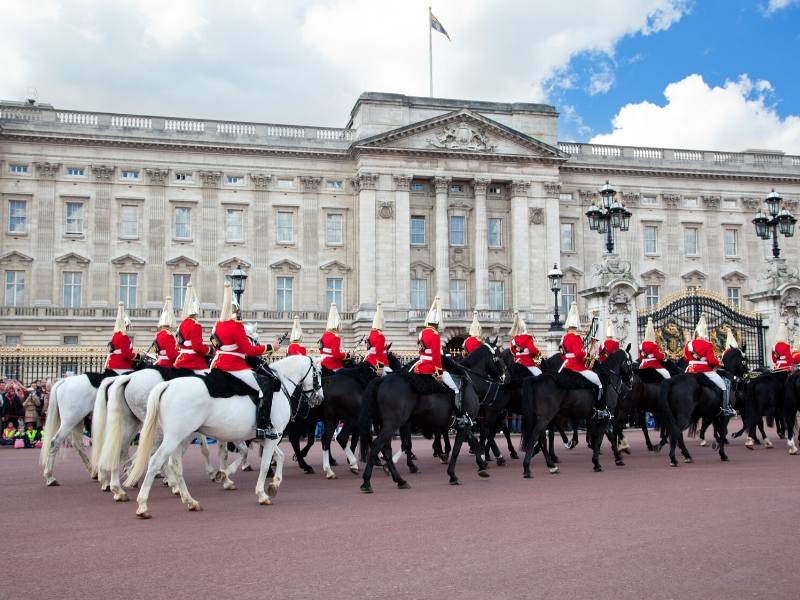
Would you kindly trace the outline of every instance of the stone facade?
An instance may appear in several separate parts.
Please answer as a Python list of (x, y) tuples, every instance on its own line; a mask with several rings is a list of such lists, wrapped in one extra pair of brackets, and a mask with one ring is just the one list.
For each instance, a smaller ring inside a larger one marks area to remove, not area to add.
[[(448, 336), (464, 334), (476, 306), (488, 334), (507, 334), (512, 309), (519, 309), (536, 333), (543, 334), (552, 317), (553, 298), (545, 276), (555, 263), (564, 271), (567, 294), (576, 297), (584, 314), (597, 311), (635, 343), (635, 310), (693, 285), (713, 290), (752, 310), (761, 297), (770, 243), (757, 239), (750, 221), (765, 196), (775, 187), (795, 214), (800, 193), (800, 157), (774, 152), (726, 152), (604, 146), (557, 142), (557, 111), (546, 105), (463, 101), (365, 93), (357, 101), (343, 129), (65, 111), (43, 104), (0, 103), (0, 264), (5, 284), (5, 306), (0, 309), (0, 343), (97, 345), (107, 342), (118, 298), (128, 301), (138, 347), (149, 343), (165, 295), (178, 295), (189, 279), (197, 287), (207, 322), (214, 321), (226, 274), (239, 264), (250, 274), (243, 302), (247, 316), (271, 334), (288, 330), (292, 313), (300, 314), (310, 345), (322, 331), (329, 299), (340, 301), (346, 342), (353, 345), (368, 330), (376, 301), (382, 301), (387, 314), (387, 333), (397, 349), (412, 349), (426, 309), (435, 294), (443, 297)], [(633, 214), (630, 231), (617, 235), (615, 260), (622, 272), (608, 272), (603, 237), (589, 230), (584, 214), (607, 179)], [(799, 264), (798, 238), (780, 240), (787, 266)], [(789, 285), (774, 302), (776, 311), (794, 312)]]

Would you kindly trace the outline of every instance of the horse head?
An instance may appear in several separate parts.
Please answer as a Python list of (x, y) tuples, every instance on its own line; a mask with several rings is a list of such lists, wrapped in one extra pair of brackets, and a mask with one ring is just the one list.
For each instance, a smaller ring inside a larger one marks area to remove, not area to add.
[(745, 376), (749, 370), (746, 356), (741, 348), (736, 348), (732, 347), (723, 352), (722, 361), (724, 369), (730, 373), (736, 378), (741, 378)]

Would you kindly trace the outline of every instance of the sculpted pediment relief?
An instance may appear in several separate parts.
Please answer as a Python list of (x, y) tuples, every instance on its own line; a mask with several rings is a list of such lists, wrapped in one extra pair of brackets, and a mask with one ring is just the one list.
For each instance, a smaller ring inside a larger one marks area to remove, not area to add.
[(111, 260), (110, 262), (115, 265), (120, 266), (126, 265), (127, 266), (133, 266), (140, 267), (145, 265), (145, 261), (142, 259), (131, 254), (125, 254)]
[(730, 272), (725, 274), (721, 278), (724, 282), (729, 283), (742, 283), (748, 279), (747, 275), (737, 270), (734, 270)]
[(326, 273), (337, 272), (342, 274), (349, 272), (351, 268), (337, 260), (332, 260), (320, 266), (320, 270)]
[(288, 259), (283, 259), (270, 264), (270, 269), (277, 271), (298, 271), (301, 269), (301, 265), (295, 262)]
[(198, 262), (184, 255), (180, 255), (167, 261), (166, 265), (170, 267), (195, 268), (200, 265)]
[(90, 264), (91, 260), (73, 252), (68, 253), (55, 259), (56, 264), (71, 264), (80, 265), (84, 266)]
[(645, 282), (649, 284), (654, 284), (664, 282), (666, 279), (666, 273), (658, 269), (651, 269), (641, 274), (641, 279)]
[(690, 286), (702, 286), (707, 279), (707, 275), (699, 270), (692, 270), (687, 273), (681, 276), (685, 283)]
[(9, 264), (27, 264), (33, 262), (33, 258), (16, 251), (12, 251), (0, 256), (0, 264), (6, 265)]
[(240, 265), (243, 269), (248, 269), (251, 267), (251, 263), (245, 260), (235, 256), (218, 263), (218, 266), (224, 269), (230, 268), (233, 269)]

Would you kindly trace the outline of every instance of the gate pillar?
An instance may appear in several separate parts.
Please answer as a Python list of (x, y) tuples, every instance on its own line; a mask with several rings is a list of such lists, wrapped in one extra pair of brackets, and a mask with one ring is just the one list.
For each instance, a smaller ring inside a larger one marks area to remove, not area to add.
[(789, 341), (792, 345), (800, 334), (800, 276), (797, 268), (787, 266), (783, 258), (773, 258), (758, 283), (757, 291), (744, 297), (749, 301), (753, 303), (756, 311), (763, 317), (765, 328), (769, 328), (764, 349), (764, 364), (770, 364), (770, 354), (780, 322), (784, 321), (790, 337)]

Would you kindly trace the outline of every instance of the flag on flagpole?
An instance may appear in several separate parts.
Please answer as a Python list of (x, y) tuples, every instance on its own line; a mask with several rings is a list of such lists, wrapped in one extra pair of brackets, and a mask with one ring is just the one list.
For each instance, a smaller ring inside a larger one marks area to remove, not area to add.
[(430, 25), (432, 29), (437, 31), (447, 37), (448, 41), (451, 41), (449, 36), (447, 32), (439, 20), (430, 12)]

